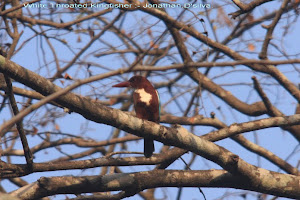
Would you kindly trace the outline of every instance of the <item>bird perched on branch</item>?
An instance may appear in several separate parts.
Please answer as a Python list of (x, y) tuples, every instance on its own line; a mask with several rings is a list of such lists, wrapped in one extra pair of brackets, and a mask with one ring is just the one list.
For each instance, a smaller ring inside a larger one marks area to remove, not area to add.
[[(145, 77), (141, 76), (133, 76), (133, 77), (128, 80), (130, 81), (123, 82), (115, 85), (112, 87), (129, 87), (134, 89), (133, 94), (133, 99), (135, 111), (138, 118), (148, 120), (154, 122), (159, 123), (160, 113), (160, 104), (159, 95), (158, 93), (153, 86)], [(146, 136), (144, 138), (144, 154), (146, 158), (147, 158), (151, 157), (154, 151), (154, 140)]]

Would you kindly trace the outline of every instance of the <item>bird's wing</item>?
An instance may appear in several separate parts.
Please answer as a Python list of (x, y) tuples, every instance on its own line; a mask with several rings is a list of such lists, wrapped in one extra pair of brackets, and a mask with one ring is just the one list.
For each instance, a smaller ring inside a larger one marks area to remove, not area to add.
[(160, 97), (158, 92), (156, 91), (158, 90), (155, 90), (157, 95), (159, 106), (159, 121), (160, 121), (161, 107)]

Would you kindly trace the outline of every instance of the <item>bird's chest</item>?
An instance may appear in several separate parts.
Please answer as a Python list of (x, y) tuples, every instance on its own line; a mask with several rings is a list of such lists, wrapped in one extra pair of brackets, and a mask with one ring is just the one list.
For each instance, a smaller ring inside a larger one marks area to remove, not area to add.
[(134, 91), (133, 96), (134, 104), (137, 105), (146, 106), (150, 106), (152, 101), (153, 95), (145, 91), (145, 89), (137, 89), (135, 90)]
[(136, 89), (133, 93), (134, 106), (135, 108), (137, 118), (146, 119), (150, 121), (158, 122), (159, 120), (159, 99), (158, 94), (155, 90), (151, 93), (147, 91), (144, 90), (146, 89)]

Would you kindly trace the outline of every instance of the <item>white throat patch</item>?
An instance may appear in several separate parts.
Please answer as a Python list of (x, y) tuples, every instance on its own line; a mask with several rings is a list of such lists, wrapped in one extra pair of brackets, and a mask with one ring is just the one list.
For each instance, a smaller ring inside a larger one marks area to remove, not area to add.
[(150, 102), (152, 98), (152, 96), (149, 92), (148, 94), (144, 89), (136, 89), (134, 92), (138, 93), (140, 97), (140, 100), (146, 104), (148, 107), (150, 104)]

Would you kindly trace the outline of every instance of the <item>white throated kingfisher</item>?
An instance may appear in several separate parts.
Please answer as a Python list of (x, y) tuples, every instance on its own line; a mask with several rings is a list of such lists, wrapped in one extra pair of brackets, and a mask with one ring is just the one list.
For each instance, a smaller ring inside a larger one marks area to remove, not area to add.
[[(145, 77), (136, 75), (129, 79), (128, 81), (117, 84), (112, 86), (113, 87), (129, 87), (134, 89), (133, 94), (133, 99), (135, 111), (138, 118), (148, 120), (154, 122), (159, 123), (160, 113), (160, 104), (159, 95), (158, 93), (153, 86)], [(147, 158), (151, 157), (154, 151), (154, 143), (153, 139), (149, 138), (146, 135), (144, 138), (144, 154), (146, 158)]]

